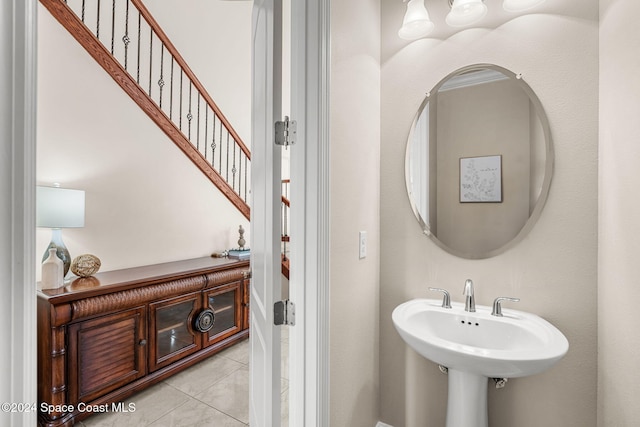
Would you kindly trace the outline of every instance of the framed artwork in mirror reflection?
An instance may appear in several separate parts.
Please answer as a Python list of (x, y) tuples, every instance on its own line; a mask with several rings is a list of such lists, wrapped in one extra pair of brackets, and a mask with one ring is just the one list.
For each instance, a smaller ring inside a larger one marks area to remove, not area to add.
[(460, 158), (460, 203), (502, 203), (502, 173), (501, 169), (502, 159), (502, 155), (490, 155), (492, 156), (469, 157)]

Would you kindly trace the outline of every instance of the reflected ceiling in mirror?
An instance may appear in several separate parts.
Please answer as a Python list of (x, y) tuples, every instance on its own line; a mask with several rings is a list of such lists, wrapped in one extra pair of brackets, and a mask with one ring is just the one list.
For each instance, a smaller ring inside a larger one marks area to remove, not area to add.
[(549, 190), (553, 169), (553, 147), (547, 118), (538, 98), (521, 76), (496, 65), (480, 64), (463, 68), (452, 73), (439, 82), (428, 95), (420, 107), (413, 124), (407, 144), (405, 170), (407, 190), (413, 210), (425, 234), (445, 250), (462, 258), (479, 259), (494, 256), (513, 246), (531, 229), (540, 215)]

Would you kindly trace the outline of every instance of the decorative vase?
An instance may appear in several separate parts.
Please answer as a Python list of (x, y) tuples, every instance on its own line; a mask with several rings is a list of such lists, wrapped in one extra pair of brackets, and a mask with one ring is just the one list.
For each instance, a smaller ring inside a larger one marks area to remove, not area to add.
[(57, 255), (57, 247), (51, 247), (48, 252), (48, 256), (42, 264), (42, 281), (41, 279), (42, 289), (55, 289), (64, 285), (64, 265), (61, 259)]
[(63, 263), (64, 269), (63, 274), (63, 278), (66, 276), (70, 268), (71, 258), (69, 252), (64, 243), (62, 239), (62, 232), (60, 228), (52, 229), (52, 239), (48, 247), (43, 256), (43, 262), (48, 257), (48, 253), (51, 248), (56, 248), (58, 258), (60, 258)]

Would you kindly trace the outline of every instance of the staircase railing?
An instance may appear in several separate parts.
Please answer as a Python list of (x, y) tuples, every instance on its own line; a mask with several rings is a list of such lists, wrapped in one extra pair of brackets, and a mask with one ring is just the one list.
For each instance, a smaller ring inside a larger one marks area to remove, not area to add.
[(285, 178), (282, 182), (282, 189), (281, 204), (282, 212), (281, 214), (282, 224), (281, 228), (282, 232), (281, 238), (282, 246), (281, 244), (282, 262), (282, 273), (288, 280), (289, 276), (289, 270), (288, 245), (290, 241), (290, 237), (288, 233), (290, 222), (289, 224), (290, 212), (289, 190), (290, 180)]
[(177, 50), (140, 0), (39, 0), (53, 15), (149, 116), (249, 220), (250, 209), (247, 203), (250, 191), (250, 151), (246, 146)]

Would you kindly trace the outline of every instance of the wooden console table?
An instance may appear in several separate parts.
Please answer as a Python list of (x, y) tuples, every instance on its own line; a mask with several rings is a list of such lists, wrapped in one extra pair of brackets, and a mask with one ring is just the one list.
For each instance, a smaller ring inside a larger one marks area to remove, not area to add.
[(201, 258), (101, 273), (89, 278), (77, 278), (65, 287), (52, 290), (38, 290), (38, 394), (39, 424), (43, 426), (69, 426), (93, 413), (111, 411), (125, 398), (184, 369), (248, 336), (249, 262), (220, 258)]

